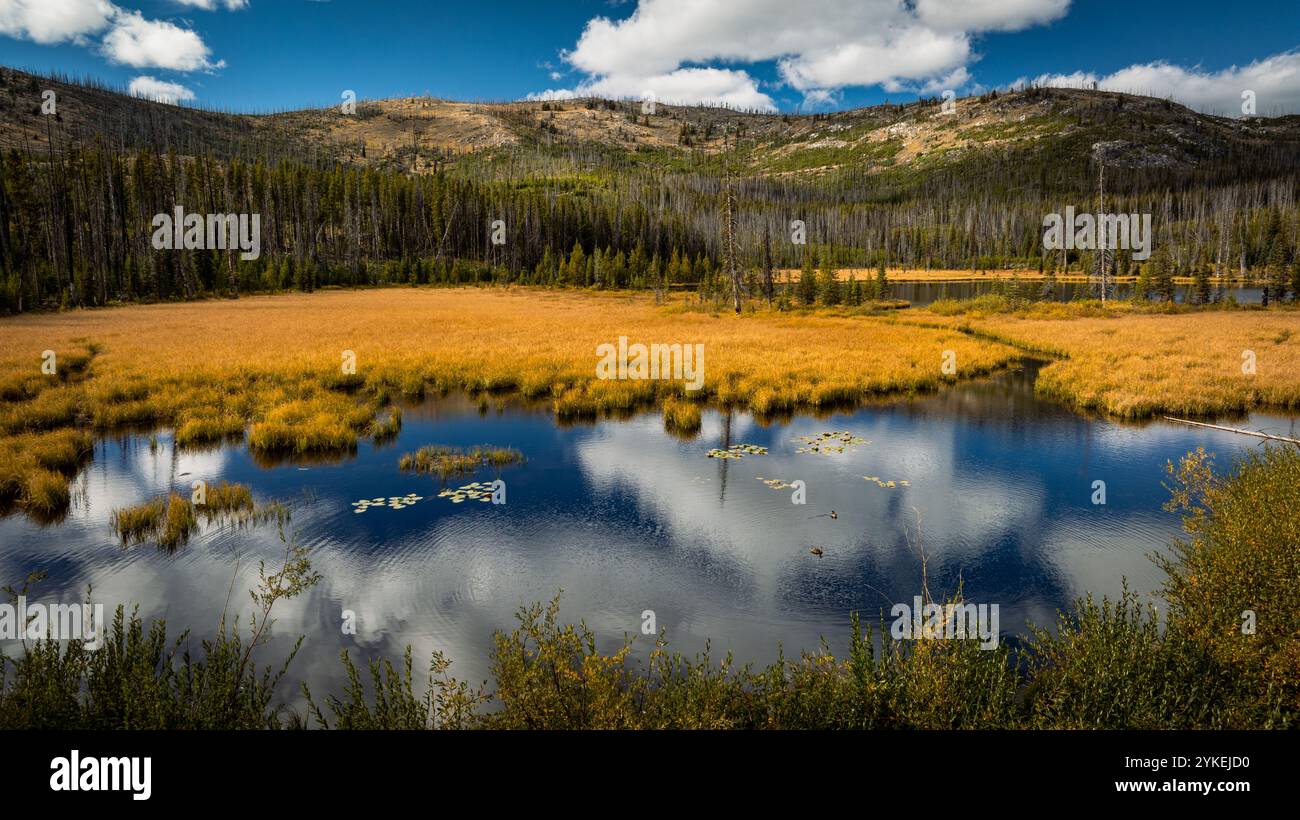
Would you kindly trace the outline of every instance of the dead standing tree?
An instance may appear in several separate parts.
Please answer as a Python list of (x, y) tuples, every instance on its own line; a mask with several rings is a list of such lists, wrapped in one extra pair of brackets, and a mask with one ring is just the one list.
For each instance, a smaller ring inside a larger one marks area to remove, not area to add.
[(773, 269), (773, 263), (771, 249), (770, 226), (765, 224), (764, 228), (763, 251), (763, 278), (762, 283), (763, 293), (769, 309), (771, 308), (774, 294)]
[(1105, 167), (1104, 162), (1099, 160), (1097, 220), (1097, 250), (1096, 255), (1100, 297), (1103, 303), (1107, 302), (1109, 289), (1108, 274), (1113, 258), (1111, 247), (1111, 238), (1107, 236), (1106, 229), (1108, 222), (1106, 218), (1105, 191)]
[(736, 195), (729, 175), (724, 181), (723, 246), (723, 260), (725, 273), (730, 278), (734, 313), (741, 314), (741, 297), (742, 287), (738, 248), (736, 237)]

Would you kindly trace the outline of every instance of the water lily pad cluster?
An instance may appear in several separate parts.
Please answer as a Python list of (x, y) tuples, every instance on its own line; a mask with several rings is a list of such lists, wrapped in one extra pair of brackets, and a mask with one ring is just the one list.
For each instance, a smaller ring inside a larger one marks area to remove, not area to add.
[(737, 444), (724, 449), (716, 448), (710, 449), (706, 456), (710, 458), (739, 459), (747, 455), (764, 455), (768, 454), (768, 448), (751, 444)]
[(468, 500), (473, 500), (481, 502), (492, 502), (493, 485), (489, 482), (475, 482), (455, 489), (445, 489), (440, 492), (438, 497), (450, 499), (452, 503), (458, 504)]
[(795, 486), (780, 479), (767, 479), (760, 476), (756, 478), (770, 488), (776, 490), (782, 490), (792, 488)]
[(905, 480), (883, 480), (877, 476), (863, 476), (866, 481), (874, 483), (883, 488), (887, 488), (892, 489), (898, 487), (906, 487), (910, 486), (909, 481)]
[(404, 496), (380, 497), (372, 499), (363, 499), (350, 503), (354, 509), (354, 513), (359, 514), (367, 512), (371, 507), (385, 507), (395, 510), (405, 509), (424, 498), (413, 492)]
[(862, 445), (871, 444), (872, 442), (847, 432), (837, 431), (833, 432), (824, 432), (818, 435), (800, 436), (795, 439), (805, 445), (797, 448), (795, 453), (837, 454), (842, 453)]

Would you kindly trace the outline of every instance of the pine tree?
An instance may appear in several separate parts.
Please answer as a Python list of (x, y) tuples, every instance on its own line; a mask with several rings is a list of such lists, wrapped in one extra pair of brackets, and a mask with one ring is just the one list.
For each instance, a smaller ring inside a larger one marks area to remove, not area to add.
[(1162, 301), (1173, 302), (1175, 295), (1174, 273), (1166, 252), (1162, 251), (1157, 253), (1153, 264), (1152, 283), (1156, 294)]
[(1153, 262), (1141, 265), (1134, 288), (1132, 299), (1136, 302), (1145, 303), (1149, 300), (1154, 289), (1152, 269), (1153, 269)]
[(817, 282), (811, 254), (805, 246), (803, 257), (803, 263), (797, 288), (797, 297), (804, 306), (811, 306), (816, 302), (817, 294)]
[(666, 286), (665, 281), (664, 264), (657, 250), (651, 258), (647, 272), (647, 276), (651, 284), (654, 291), (656, 304), (660, 303), (663, 299)]
[(1194, 304), (1209, 304), (1211, 296), (1211, 288), (1209, 272), (1207, 266), (1203, 264), (1197, 264), (1194, 272), (1191, 300)]
[(635, 287), (646, 287), (646, 269), (647, 263), (643, 244), (638, 240), (628, 260), (629, 284)]
[(613, 256), (610, 263), (610, 286), (616, 288), (626, 287), (629, 283), (627, 269), (627, 260), (623, 251), (619, 250)]
[(577, 286), (581, 286), (586, 273), (587, 262), (584, 250), (580, 241), (575, 241), (568, 260), (568, 268), (565, 278), (565, 284)]
[(554, 276), (555, 263), (549, 244), (543, 249), (543, 254), (536, 267), (534, 273), (534, 283), (541, 285), (551, 284)]
[(1270, 290), (1273, 300), (1280, 302), (1284, 300), (1289, 286), (1289, 275), (1284, 240), (1280, 236), (1274, 242), (1268, 259), (1266, 287)]
[(882, 259), (879, 264), (876, 274), (875, 289), (875, 298), (879, 300), (885, 300), (889, 298), (889, 288), (885, 261)]
[(837, 278), (837, 273), (828, 253), (823, 255), (818, 280), (818, 295), (822, 304), (828, 306), (839, 305), (842, 301), (841, 288)]
[(680, 283), (689, 281), (689, 276), (682, 273), (682, 257), (678, 248), (674, 247), (671, 255), (667, 264), (666, 275), (667, 282), (670, 284), (676, 282)]

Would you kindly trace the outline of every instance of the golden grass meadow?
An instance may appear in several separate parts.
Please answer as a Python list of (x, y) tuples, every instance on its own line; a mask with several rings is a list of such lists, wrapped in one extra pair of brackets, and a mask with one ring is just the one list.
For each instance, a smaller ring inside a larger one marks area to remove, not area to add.
[(1068, 403), (1078, 408), (1131, 420), (1165, 414), (1180, 416), (1241, 415), (1256, 407), (1300, 408), (1300, 312), (1293, 309), (1187, 310), (1153, 312), (1122, 301), (1103, 306), (1099, 302), (1038, 303), (1011, 310), (981, 311), (976, 300), (962, 303), (936, 302), (926, 310), (910, 313), (900, 321), (928, 326), (957, 328), (985, 339), (1000, 341), (1054, 360), (1041, 371), (1035, 388), (1039, 394)]
[[(512, 393), (551, 404), (558, 418), (598, 416), (661, 403), (669, 430), (689, 436), (698, 426), (701, 403), (746, 407), (763, 416), (803, 409), (827, 409), (893, 393), (931, 390), (946, 381), (986, 374), (1029, 353), (1053, 358), (1037, 382), (1040, 392), (1084, 408), (1135, 419), (1163, 412), (1198, 415), (1236, 413), (1261, 405), (1300, 407), (1300, 313), (1289, 309), (1143, 313), (1122, 305), (1041, 305), (1003, 312), (935, 307), (879, 316), (848, 310), (727, 314), (687, 310), (681, 300), (658, 306), (649, 296), (535, 290), (409, 288), (269, 296), (30, 315), (1, 319), (0, 498), (38, 517), (52, 517), (67, 506), (68, 482), (92, 451), (88, 429), (171, 427), (181, 446), (197, 446), (246, 435), (250, 451), (266, 460), (348, 452), (362, 437), (387, 438), (400, 426), (400, 408), (384, 411), (395, 399), (418, 400), (425, 392)], [(687, 392), (681, 381), (598, 380), (596, 348), (622, 337), (645, 344), (704, 344), (704, 388)], [(950, 350), (956, 372), (940, 368)], [(53, 350), (54, 374), (41, 371)], [(1255, 372), (1242, 372), (1251, 354)]]

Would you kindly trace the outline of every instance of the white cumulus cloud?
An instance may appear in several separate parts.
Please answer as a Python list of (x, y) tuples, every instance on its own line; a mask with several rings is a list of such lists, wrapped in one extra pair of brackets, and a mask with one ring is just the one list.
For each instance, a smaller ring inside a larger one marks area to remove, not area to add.
[(755, 109), (770, 111), (776, 109), (769, 97), (759, 90), (756, 81), (744, 72), (717, 68), (698, 68), (692, 67), (647, 77), (622, 74), (598, 77), (570, 89), (554, 89), (528, 95), (529, 99), (541, 100), (568, 99), (576, 97), (590, 97), (652, 99), (658, 102), (689, 104), (717, 104), (734, 108)]
[[(0, 34), (48, 45), (70, 41), (79, 45), (91, 45), (91, 36), (103, 34), (99, 49), (111, 61), (139, 68), (160, 68), (181, 71), (208, 70), (224, 67), (224, 61), (213, 61), (211, 51), (198, 33), (170, 22), (146, 19), (141, 12), (124, 9), (106, 0), (0, 0)], [(179, 0), (185, 4), (206, 8), (220, 2), (230, 9), (244, 8), (247, 0)]]
[[(850, 86), (880, 85), (887, 88), (931, 88), (936, 82), (970, 79), (965, 67), (975, 59), (971, 38), (985, 31), (1012, 31), (1056, 20), (1068, 11), (1069, 0), (757, 0), (640, 0), (633, 14), (620, 21), (598, 16), (588, 22), (574, 48), (564, 53), (564, 59), (588, 78), (573, 89), (542, 92), (553, 96), (607, 93), (606, 89), (632, 89), (628, 96), (639, 96), (648, 88), (661, 100), (707, 103), (729, 98), (746, 107), (773, 109), (773, 100), (739, 64), (776, 61), (782, 81), (812, 100), (824, 100), (830, 91)], [(710, 62), (726, 64), (726, 68), (701, 68)]]
[(918, 17), (925, 25), (938, 29), (970, 31), (1015, 31), (1041, 24), (1049, 23), (1064, 16), (1068, 10), (1071, 0), (916, 0), (915, 5)]
[(162, 81), (150, 76), (136, 76), (129, 84), (129, 92), (132, 96), (136, 97), (174, 105), (183, 101), (191, 101), (195, 100), (195, 94), (188, 88), (178, 83)]
[(1200, 111), (1234, 116), (1242, 113), (1243, 93), (1253, 92), (1256, 112), (1261, 115), (1300, 112), (1300, 51), (1289, 51), (1252, 62), (1244, 66), (1233, 66), (1217, 71), (1210, 71), (1197, 67), (1187, 68), (1164, 62), (1135, 64), (1106, 75), (1084, 72), (1038, 76), (1031, 81), (1042, 86), (1099, 88), (1107, 91), (1132, 93), (1172, 99)]
[(175, 0), (183, 5), (194, 7), (209, 11), (215, 11), (219, 6), (223, 6), (229, 10), (238, 10), (248, 7), (248, 0)]
[(0, 33), (17, 39), (28, 39), (41, 44), (54, 44), (70, 40), (79, 41), (106, 28), (119, 10), (107, 0), (0, 0)]
[(165, 21), (146, 20), (139, 12), (120, 12), (103, 42), (103, 52), (110, 60), (137, 68), (155, 67), (181, 71), (220, 68), (224, 66), (224, 61), (212, 62), (210, 50), (197, 33)]

